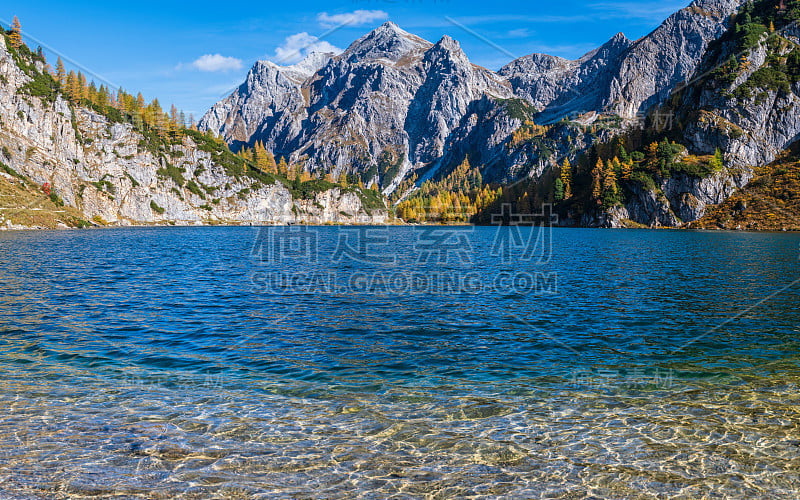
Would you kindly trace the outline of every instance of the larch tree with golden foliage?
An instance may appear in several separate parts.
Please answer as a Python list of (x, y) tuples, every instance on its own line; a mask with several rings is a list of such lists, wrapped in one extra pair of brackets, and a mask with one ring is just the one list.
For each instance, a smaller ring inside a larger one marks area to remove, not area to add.
[(564, 195), (564, 199), (568, 199), (572, 197), (572, 168), (569, 160), (565, 158), (562, 165), (560, 177), (563, 185)]
[(56, 79), (63, 88), (66, 84), (66, 74), (64, 65), (61, 57), (58, 57), (56, 67)]
[(621, 169), (621, 179), (626, 181), (629, 180), (633, 172), (633, 160), (629, 159), (626, 161), (622, 162)]
[(20, 22), (15, 15), (11, 27), (11, 32), (9, 35), (9, 39), (11, 46), (15, 49), (19, 49), (22, 43), (21, 32), (21, 26)]
[(607, 162), (602, 176), (603, 182), (603, 190), (604, 194), (610, 194), (616, 195), (617, 189), (617, 176), (615, 167), (619, 164), (618, 160), (614, 159)]
[(288, 165), (284, 157), (282, 156), (279, 161), (277, 166), (278, 172), (281, 175), (288, 178), (288, 174), (289, 174), (288, 170)]
[(602, 159), (598, 159), (597, 163), (591, 173), (592, 181), (592, 199), (597, 201), (598, 204), (600, 204), (603, 191), (602, 179), (603, 173), (605, 169), (605, 165)]
[(254, 158), (258, 169), (266, 173), (276, 173), (277, 167), (273, 154), (267, 150), (261, 141), (257, 141), (254, 146)]

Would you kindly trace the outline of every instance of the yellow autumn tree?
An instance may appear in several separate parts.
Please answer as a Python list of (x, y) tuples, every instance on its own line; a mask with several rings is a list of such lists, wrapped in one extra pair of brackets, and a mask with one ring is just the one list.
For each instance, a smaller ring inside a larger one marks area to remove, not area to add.
[(564, 199), (568, 199), (572, 197), (572, 169), (569, 160), (565, 158), (562, 165), (560, 177), (563, 184), (564, 190)]
[(22, 43), (21, 34), (21, 25), (16, 15), (13, 19), (11, 27), (11, 32), (8, 37), (11, 45), (14, 49), (19, 49)]
[(70, 71), (67, 77), (67, 93), (70, 100), (75, 101), (80, 100), (80, 89), (77, 76), (74, 71)]
[(619, 165), (619, 161), (615, 158), (614, 160), (606, 162), (606, 166), (603, 172), (602, 179), (602, 189), (604, 194), (612, 193), (614, 196), (617, 192), (617, 181), (616, 166)]
[(56, 67), (56, 79), (63, 88), (66, 84), (66, 74), (64, 65), (61, 57), (58, 57)]
[(269, 173), (275, 173), (277, 170), (277, 166), (273, 154), (266, 149), (262, 141), (257, 141), (254, 150), (254, 155), (257, 166), (262, 172)]
[(278, 172), (281, 175), (285, 177), (288, 176), (288, 165), (284, 157), (282, 156), (279, 161), (277, 166)]
[(602, 179), (603, 173), (605, 169), (605, 165), (602, 159), (598, 159), (597, 163), (591, 173), (592, 179), (592, 199), (597, 201), (599, 204), (602, 194)]
[(629, 180), (633, 171), (633, 160), (629, 160), (622, 163), (621, 168), (621, 180)]
[(649, 170), (653, 171), (657, 171), (659, 168), (657, 153), (658, 151), (658, 142), (653, 142), (646, 148), (645, 153), (646, 165)]

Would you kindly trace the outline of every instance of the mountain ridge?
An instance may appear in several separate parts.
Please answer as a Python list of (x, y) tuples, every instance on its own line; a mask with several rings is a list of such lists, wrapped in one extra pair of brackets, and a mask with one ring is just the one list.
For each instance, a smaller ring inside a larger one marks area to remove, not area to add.
[[(373, 221), (378, 189), (391, 199), (399, 213), (424, 221), (483, 221), (503, 201), (528, 214), (544, 203), (554, 203), (565, 224), (592, 226), (689, 226), (745, 188), (759, 171), (800, 140), (800, 1), (791, 0), (784, 11), (771, 0), (698, 0), (677, 12), (646, 36), (632, 42), (621, 33), (574, 61), (535, 53), (516, 60), (495, 72), (472, 63), (457, 41), (445, 35), (433, 44), (388, 22), (352, 42), (342, 54), (312, 53), (295, 65), (283, 66), (264, 60), (254, 64), (243, 83), (201, 119), (202, 132), (181, 129), (155, 102), (143, 108), (130, 94), (109, 103), (107, 90), (84, 87), (80, 96), (44, 68), (44, 56), (2, 49), (0, 102), (5, 108), (0, 133), (6, 166), (33, 182), (54, 185), (62, 202), (105, 220), (122, 223), (161, 220), (300, 220), (339, 221)], [(26, 124), (33, 119), (58, 124), (55, 143)]]
[[(520, 175), (536, 177), (562, 162), (564, 151), (549, 158), (537, 150), (510, 150), (504, 155), (497, 154), (499, 146), (510, 143), (513, 134), (530, 119), (538, 124), (554, 124), (566, 117), (574, 119), (588, 114), (590, 123), (605, 114), (619, 116), (629, 126), (692, 75), (709, 42), (725, 31), (727, 19), (744, 0), (697, 0), (674, 14), (651, 33), (633, 42), (619, 32), (598, 48), (573, 61), (535, 53), (513, 61), (494, 73), (471, 63), (457, 42), (446, 35), (433, 44), (388, 22), (359, 38), (302, 84), (274, 86), (274, 96), (251, 84), (251, 75), (259, 72), (255, 65), (242, 88), (213, 107), (200, 122), (201, 129), (214, 131), (236, 148), (262, 143), (275, 154), (303, 164), (310, 173), (360, 174), (368, 185), (377, 184), (388, 195), (411, 177), (427, 178), (455, 167), (469, 151), (483, 166), (486, 180), (518, 180)], [(522, 98), (536, 113), (502, 117), (504, 107), (499, 101)], [(387, 178), (381, 159), (388, 155), (403, 164), (393, 178)], [(466, 143), (467, 136), (488, 138), (488, 143)], [(478, 112), (493, 115), (493, 124)]]

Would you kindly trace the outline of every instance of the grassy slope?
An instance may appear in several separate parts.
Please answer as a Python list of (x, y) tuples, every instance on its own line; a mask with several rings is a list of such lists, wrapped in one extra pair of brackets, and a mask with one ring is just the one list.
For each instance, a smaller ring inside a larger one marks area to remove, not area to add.
[(73, 227), (85, 227), (88, 223), (82, 220), (82, 213), (74, 208), (58, 205), (42, 192), (42, 188), (22, 177), (11, 176), (2, 171), (0, 175), (0, 226), (7, 227), (7, 221), (11, 221), (13, 225), (34, 228), (44, 228), (53, 229), (64, 226)]
[(780, 231), (785, 230), (800, 231), (800, 157), (797, 145), (795, 151), (785, 153), (783, 157), (769, 165), (756, 169), (756, 177), (743, 189), (735, 194), (724, 203), (708, 210), (705, 217), (689, 226), (693, 228)]

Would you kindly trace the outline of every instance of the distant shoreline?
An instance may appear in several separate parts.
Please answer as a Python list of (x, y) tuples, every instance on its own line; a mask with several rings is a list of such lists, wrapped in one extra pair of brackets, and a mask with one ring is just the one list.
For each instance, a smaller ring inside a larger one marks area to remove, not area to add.
[[(83, 228), (65, 227), (49, 228), (45, 227), (5, 226), (0, 226), (0, 232), (54, 231), (74, 231), (125, 229), (172, 228), (228, 228), (251, 227), (255, 228), (276, 227), (386, 227), (501, 227), (489, 224), (473, 224), (461, 223), (441, 224), (407, 223), (402, 222), (379, 224), (328, 223), (306, 224), (299, 223), (285, 224), (245, 223), (224, 223), (216, 224), (200, 223), (184, 223), (166, 224), (160, 223), (146, 224), (108, 225), (94, 224), (90, 227)], [(800, 233), (800, 228), (774, 229), (741, 229), (674, 227), (620, 227), (614, 228), (592, 227), (569, 225), (565, 226), (555, 225), (554, 229), (591, 229), (609, 231), (617, 230), (622, 231), (640, 230), (651, 231), (719, 232), (736, 233), (773, 233), (777, 234)], [(523, 225), (520, 227), (531, 227), (531, 225)]]

